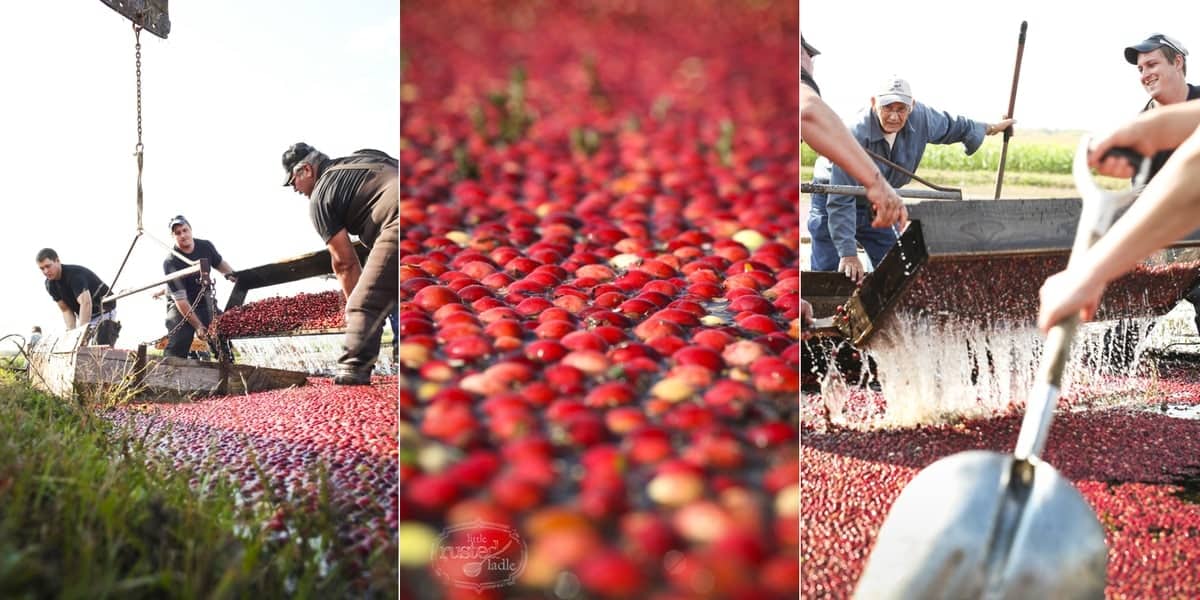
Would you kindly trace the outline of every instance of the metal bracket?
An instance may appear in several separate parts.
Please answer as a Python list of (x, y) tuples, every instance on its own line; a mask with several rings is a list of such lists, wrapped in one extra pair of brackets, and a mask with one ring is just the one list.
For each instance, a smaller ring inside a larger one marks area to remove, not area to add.
[(171, 27), (168, 14), (168, 0), (100, 0), (115, 11), (154, 35), (163, 39), (167, 38)]

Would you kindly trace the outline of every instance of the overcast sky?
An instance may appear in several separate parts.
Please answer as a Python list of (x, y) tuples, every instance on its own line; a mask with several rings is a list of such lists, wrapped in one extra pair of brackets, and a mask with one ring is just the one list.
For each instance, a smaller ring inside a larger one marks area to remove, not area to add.
[[(966, 2), (946, 0), (915, 0), (908, 3), (846, 0), (801, 0), (801, 28), (806, 40), (823, 53), (815, 59), (814, 73), (825, 100), (846, 120), (867, 104), (876, 87), (892, 72), (910, 81), (916, 99), (943, 110), (985, 121), (997, 120), (1008, 110), (1020, 23), (1029, 21), (1015, 110), (1018, 128), (1099, 130), (1133, 116), (1147, 101), (1135, 67), (1125, 62), (1122, 50), (1158, 31), (1179, 39), (1191, 52), (1200, 51), (1200, 2), (1166, 1), (1148, 3), (1017, 0), (998, 2)], [(1200, 67), (1190, 67), (1190, 81), (1200, 81)]]
[[(322, 249), (323, 244), (309, 223), (306, 200), (282, 185), (281, 153), (291, 143), (304, 140), (334, 157), (370, 146), (398, 155), (399, 108), (399, 6), (395, 0), (357, 0), (341, 3), (316, 0), (170, 2), (172, 30), (167, 41), (142, 32), (145, 231), (166, 242), (171, 240), (167, 223), (174, 214), (185, 214), (198, 237), (211, 240), (236, 270)], [(0, 316), (0, 333), (27, 333), (35, 323), (50, 333), (64, 329), (60, 312), (47, 295), (34, 259), (40, 247), (54, 247), (65, 263), (83, 264), (109, 282), (134, 238), (136, 165), (132, 155), (136, 139), (134, 39), (130, 23), (98, 0), (70, 0), (66, 2), (10, 3), (0, 24), (1, 73), (6, 86), (0, 102), (0, 167), (3, 171), (5, 209), (0, 224), (0, 278), (7, 293)], [(118, 346), (130, 348), (163, 335), (164, 304), (143, 296), (120, 301), (118, 313), (124, 327)], [(125, 288), (160, 277), (165, 250), (143, 237), (116, 287)], [(281, 291), (337, 289), (332, 281), (316, 280)], [(232, 286), (221, 279), (217, 298), (223, 307)], [(249, 301), (277, 292), (251, 293)]]

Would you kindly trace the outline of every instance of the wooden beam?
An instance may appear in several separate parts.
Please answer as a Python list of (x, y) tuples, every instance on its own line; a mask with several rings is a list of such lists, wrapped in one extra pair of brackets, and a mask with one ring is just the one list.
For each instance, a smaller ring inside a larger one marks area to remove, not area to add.
[[(252, 289), (266, 287), (333, 273), (330, 253), (326, 248), (322, 250), (236, 272), (237, 282), (227, 302), (225, 310), (241, 305), (245, 300), (247, 292)], [(360, 242), (356, 242), (354, 247), (361, 263), (365, 261), (370, 250)]]
[[(941, 259), (944, 255), (1011, 254), (1043, 253), (1069, 251), (1073, 243), (1081, 206), (1079, 198), (1058, 198), (1054, 199), (965, 200), (956, 202), (924, 201), (907, 204), (910, 219), (921, 222), (929, 256)], [(1200, 246), (1200, 229), (1177, 243), (1173, 247)]]

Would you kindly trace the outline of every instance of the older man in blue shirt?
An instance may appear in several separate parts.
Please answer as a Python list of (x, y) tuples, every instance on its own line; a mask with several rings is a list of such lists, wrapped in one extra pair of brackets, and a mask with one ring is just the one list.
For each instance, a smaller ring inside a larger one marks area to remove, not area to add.
[[(967, 155), (973, 154), (981, 145), (985, 136), (1002, 132), (1015, 122), (1012, 118), (990, 124), (952, 115), (913, 100), (911, 88), (905, 80), (892, 76), (871, 99), (871, 106), (851, 129), (854, 137), (863, 147), (885, 157), (911, 171), (915, 171), (928, 144), (964, 143)], [(856, 242), (863, 245), (873, 265), (877, 266), (896, 241), (895, 229), (884, 227), (872, 227), (870, 209), (866, 201), (857, 201), (854, 196), (834, 194), (813, 194), (808, 225), (811, 237), (811, 269), (819, 271), (840, 271), (858, 282), (863, 278), (864, 268), (857, 256)], [(833, 185), (861, 185), (839, 167), (831, 164), (827, 176), (818, 169), (814, 171), (814, 183), (829, 183)], [(891, 185), (898, 188), (908, 183), (912, 178), (887, 165), (876, 161), (880, 170)]]

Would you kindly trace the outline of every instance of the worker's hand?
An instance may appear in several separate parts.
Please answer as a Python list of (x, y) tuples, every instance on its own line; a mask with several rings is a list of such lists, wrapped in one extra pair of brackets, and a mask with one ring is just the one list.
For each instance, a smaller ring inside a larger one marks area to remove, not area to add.
[(902, 229), (907, 223), (908, 216), (906, 208), (897, 192), (882, 175), (878, 174), (873, 182), (866, 187), (867, 197), (875, 212), (875, 217), (871, 225), (875, 227), (885, 227), (897, 225)]
[(1087, 273), (1079, 273), (1071, 271), (1064, 271), (1047, 278), (1040, 290), (1041, 303), (1038, 318), (1038, 327), (1044, 334), (1052, 327), (1073, 314), (1078, 313), (1082, 321), (1089, 321), (1094, 317), (1101, 297), (1105, 288), (1105, 284), (1093, 282), (1087, 277)]
[(1016, 123), (1015, 119), (1011, 118), (1005, 118), (993, 124), (987, 124), (985, 128), (985, 134), (990, 136), (999, 133), (1003, 132)]
[(813, 325), (813, 307), (809, 302), (801, 298), (800, 303), (801, 337), (802, 340), (807, 340), (810, 336), (810, 332), (807, 330)]
[(236, 283), (238, 279), (236, 275), (237, 274), (230, 272), (232, 273), (225, 274), (224, 277), (226, 280), (231, 282)]
[(856, 256), (842, 257), (839, 263), (838, 270), (856, 283), (861, 283), (865, 273), (864, 267), (860, 259)]
[(1096, 169), (1099, 174), (1119, 178), (1132, 178), (1135, 174), (1134, 166), (1124, 157), (1118, 155), (1104, 156), (1108, 151), (1114, 148), (1130, 148), (1145, 157), (1152, 157), (1156, 151), (1155, 147), (1147, 140), (1147, 136), (1141, 135), (1137, 130), (1137, 121), (1124, 125), (1106, 134), (1092, 140), (1088, 152), (1088, 166)]

